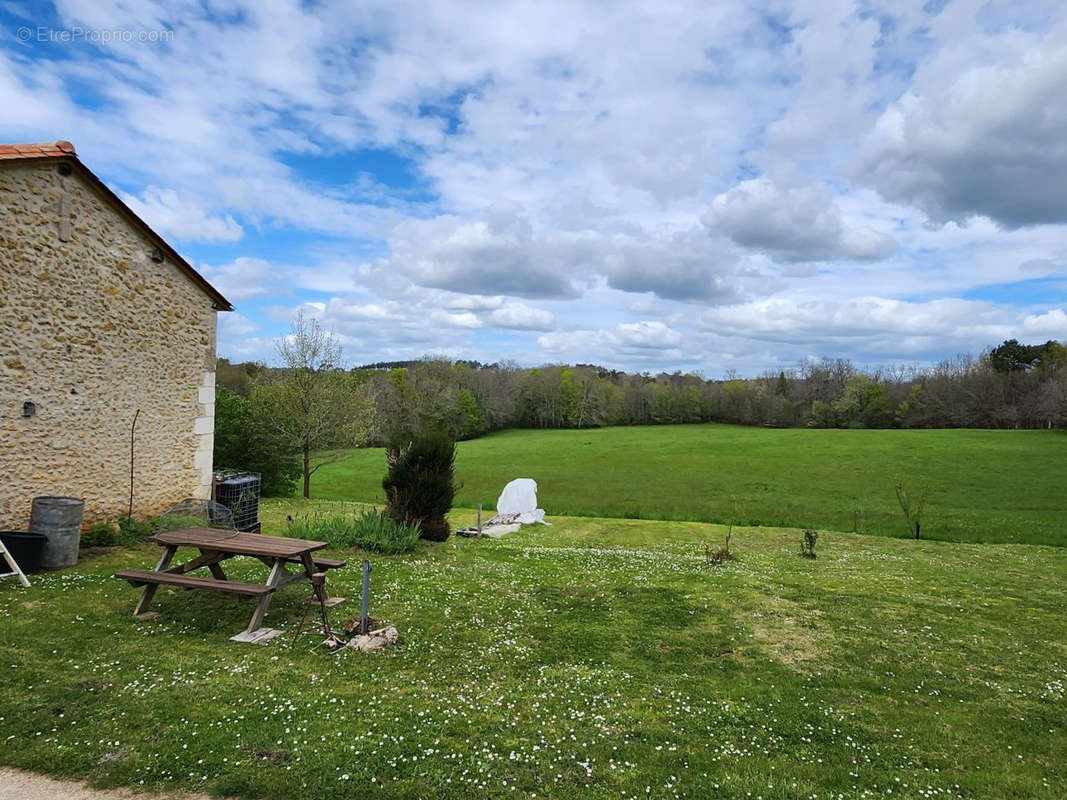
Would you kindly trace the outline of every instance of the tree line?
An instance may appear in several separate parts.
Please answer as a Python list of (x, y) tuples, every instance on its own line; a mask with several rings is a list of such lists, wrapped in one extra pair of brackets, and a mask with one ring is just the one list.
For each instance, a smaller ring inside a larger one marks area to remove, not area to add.
[[(460, 441), (505, 428), (585, 428), (602, 426), (715, 422), (776, 427), (864, 428), (1067, 428), (1067, 347), (1055, 340), (1029, 346), (1010, 339), (976, 357), (962, 356), (928, 367), (887, 367), (864, 370), (843, 359), (828, 359), (750, 378), (707, 379), (694, 373), (628, 373), (588, 364), (557, 365), (523, 368), (508, 362), (490, 364), (439, 359), (378, 363), (346, 369), (340, 367), (340, 348), (329, 334), (306, 320), (300, 322), (304, 336), (318, 337), (314, 359), (298, 345), (302, 337), (293, 335), (279, 344), (284, 367), (217, 361), (216, 463), (262, 460), (264, 455), (226, 453), (225, 443), (232, 440), (247, 446), (290, 447), (298, 458), (290, 473), (303, 475), (305, 486), (320, 462), (311, 463), (316, 452), (360, 444), (387, 445), (408, 431), (433, 430)], [(232, 435), (230, 420), (240, 416), (246, 429)]]

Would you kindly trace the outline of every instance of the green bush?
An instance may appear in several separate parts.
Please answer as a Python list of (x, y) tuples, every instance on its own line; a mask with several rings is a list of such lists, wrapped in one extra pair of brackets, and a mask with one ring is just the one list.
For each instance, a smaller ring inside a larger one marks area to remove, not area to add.
[(258, 472), (261, 476), (261, 491), (264, 496), (289, 496), (295, 489), (301, 469), (297, 451), (266, 427), (265, 421), (254, 414), (250, 400), (220, 387), (216, 390), (215, 409), (214, 450), (213, 457), (215, 468)]
[(420, 526), (422, 538), (434, 541), (445, 541), (451, 533), (445, 516), (451, 509), (456, 490), (454, 479), (455, 441), (449, 436), (439, 433), (425, 433), (405, 443), (396, 442), (387, 449), (388, 472), (382, 482), (387, 500), (386, 514), (397, 523)]
[(394, 521), (384, 511), (373, 510), (362, 513), (355, 521), (355, 533), (354, 546), (375, 552), (386, 553), (400, 553), (412, 550), (421, 536), (421, 530), (418, 523), (410, 524)]
[(124, 545), (129, 546), (148, 539), (155, 532), (152, 522), (141, 522), (130, 516), (123, 516), (118, 519), (119, 538), (119, 542)]
[(82, 531), (80, 539), (80, 547), (101, 547), (114, 546), (120, 544), (120, 535), (115, 523), (100, 521), (89, 525), (87, 529)]
[(307, 515), (290, 520), (287, 535), (298, 538), (325, 541), (336, 547), (356, 547), (368, 551), (386, 554), (394, 554), (412, 551), (420, 537), (420, 529), (418, 524), (397, 523), (382, 511), (368, 509), (357, 515), (334, 513)]

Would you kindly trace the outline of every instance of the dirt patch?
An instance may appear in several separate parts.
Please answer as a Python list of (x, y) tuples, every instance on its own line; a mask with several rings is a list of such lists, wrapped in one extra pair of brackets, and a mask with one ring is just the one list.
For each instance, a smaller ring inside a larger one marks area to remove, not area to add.
[(291, 755), (288, 750), (277, 748), (262, 748), (246, 742), (243, 746), (245, 750), (251, 753), (256, 757), (266, 761), (273, 765), (278, 766), (287, 764), (291, 760)]
[(97, 789), (82, 781), (58, 780), (26, 771), (0, 767), (0, 800), (210, 800), (209, 796), (201, 793), (179, 793), (157, 794), (138, 792), (126, 789)]
[(796, 668), (821, 660), (830, 635), (821, 623), (821, 612), (780, 598), (769, 599), (753, 612), (751, 627), (753, 637), (763, 650), (776, 660), (788, 666)]

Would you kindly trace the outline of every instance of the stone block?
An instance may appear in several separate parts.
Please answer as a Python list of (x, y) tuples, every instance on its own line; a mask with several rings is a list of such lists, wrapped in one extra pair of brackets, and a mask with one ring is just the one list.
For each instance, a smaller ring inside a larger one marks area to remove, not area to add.
[(205, 470), (209, 472), (212, 470), (213, 460), (213, 454), (211, 450), (198, 450), (194, 456), (194, 467), (202, 476)]

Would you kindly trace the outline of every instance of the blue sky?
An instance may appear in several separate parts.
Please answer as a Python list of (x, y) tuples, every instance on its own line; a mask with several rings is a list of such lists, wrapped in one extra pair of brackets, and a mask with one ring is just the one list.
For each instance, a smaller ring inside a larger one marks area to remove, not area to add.
[(220, 355), (269, 361), (296, 311), (318, 317), (339, 335), (349, 364), (435, 355), (522, 363), (593, 362), (624, 369), (756, 374), (825, 355), (870, 364), (929, 363), (1016, 337), (1028, 341), (1067, 339), (1067, 19), (1061, 3), (908, 2), (518, 3), (153, 2), (149, 0), (65, 0), (56, 4), (0, 3), (0, 141), (72, 140), (81, 158), (233, 301), (237, 312), (220, 316)]

